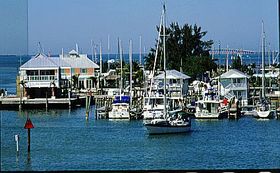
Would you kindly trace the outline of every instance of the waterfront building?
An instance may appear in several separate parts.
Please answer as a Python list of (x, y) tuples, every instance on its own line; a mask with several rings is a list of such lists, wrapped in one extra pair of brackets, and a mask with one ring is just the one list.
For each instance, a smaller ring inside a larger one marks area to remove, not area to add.
[(249, 81), (248, 83), (249, 76), (246, 74), (238, 70), (234, 69), (230, 69), (228, 72), (224, 73), (220, 76), (219, 77), (220, 91), (220, 95), (225, 97), (228, 99), (229, 99), (234, 96), (239, 99), (240, 99), (242, 107), (248, 105), (248, 101), (249, 85)]
[(67, 81), (71, 81), (74, 75), (75, 77), (76, 75), (77, 82), (73, 82), (76, 84), (76, 88), (81, 89), (79, 90), (85, 91), (89, 89), (96, 88), (97, 86), (97, 73), (94, 71), (99, 68), (99, 66), (91, 60), (88, 58), (86, 54), (79, 54), (77, 50), (72, 50), (67, 54), (61, 54), (58, 59), (65, 62), (65, 63), (70, 65), (70, 69), (69, 66), (61, 66), (61, 78)]
[(75, 89), (86, 90), (96, 87), (96, 77), (95, 70), (100, 67), (88, 58), (86, 54), (79, 54), (77, 51), (73, 50), (66, 55), (63, 54), (58, 57), (49, 57), (41, 53), (37, 54), (19, 68), (19, 75), (17, 79), (17, 93), (19, 97), (22, 91), (23, 97), (32, 98), (41, 98), (50, 97), (54, 98), (59, 97), (66, 97), (69, 90)]
[(106, 73), (102, 73), (101, 81), (105, 82), (104, 83), (104, 87), (109, 87), (116, 88), (120, 85), (119, 84), (120, 75), (118, 75), (115, 69), (111, 69)]
[[(170, 97), (177, 97), (177, 99), (187, 96), (188, 92), (188, 85), (190, 77), (187, 75), (176, 70), (167, 70), (166, 72), (166, 76), (167, 90)], [(158, 75), (154, 78), (155, 80), (154, 84), (155, 83), (154, 87), (161, 88), (159, 87), (163, 87), (164, 74), (163, 73)]]

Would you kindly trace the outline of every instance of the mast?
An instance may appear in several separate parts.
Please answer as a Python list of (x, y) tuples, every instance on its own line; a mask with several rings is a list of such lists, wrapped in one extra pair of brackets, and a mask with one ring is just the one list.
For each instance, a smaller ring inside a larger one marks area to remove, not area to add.
[(132, 96), (133, 98), (132, 93), (132, 40), (129, 40), (129, 56), (130, 70), (130, 98), (131, 96), (130, 101), (130, 107), (132, 107)]
[(265, 61), (264, 63), (265, 59), (265, 36), (264, 27), (264, 23), (262, 20), (262, 98), (265, 98)]
[(123, 83), (122, 70), (122, 60), (123, 62), (122, 57), (122, 49), (121, 40), (119, 40), (120, 56), (120, 60), (121, 70), (121, 78), (120, 82), (121, 81), (120, 86), (120, 90), (122, 93)]
[(97, 46), (98, 45), (94, 44), (94, 60), (96, 64), (97, 62)]
[(102, 74), (102, 44), (100, 40), (100, 48), (99, 46), (100, 50), (100, 74)]
[(91, 40), (91, 44), (92, 52), (92, 60), (94, 63), (94, 45), (93, 40)]
[(222, 68), (220, 67), (221, 63), (221, 51), (220, 53), (221, 49), (221, 43), (219, 40), (218, 47), (219, 60), (218, 63), (218, 69)]
[(227, 48), (226, 61), (226, 73), (229, 69), (228, 67), (229, 63), (228, 65), (228, 60), (229, 56), (228, 58), (229, 54), (229, 46), (227, 44)]
[(107, 71), (111, 70), (110, 69), (110, 62), (109, 64), (110, 56), (110, 35), (108, 35), (108, 42), (107, 49), (108, 47), (107, 58), (108, 70)]
[(212, 50), (212, 60), (214, 60), (214, 52), (215, 50), (214, 45), (213, 43)]
[(142, 38), (140, 35), (140, 40), (139, 53), (139, 63), (141, 67), (142, 64)]
[(77, 42), (76, 45), (76, 51), (79, 55), (79, 50)]
[(164, 58), (163, 56), (164, 60), (164, 115), (166, 119), (167, 117), (166, 102), (166, 49), (165, 38), (166, 40), (165, 36), (166, 37), (165, 33), (166, 21), (166, 16), (165, 11), (166, 13), (165, 5), (164, 3), (163, 8), (163, 52)]

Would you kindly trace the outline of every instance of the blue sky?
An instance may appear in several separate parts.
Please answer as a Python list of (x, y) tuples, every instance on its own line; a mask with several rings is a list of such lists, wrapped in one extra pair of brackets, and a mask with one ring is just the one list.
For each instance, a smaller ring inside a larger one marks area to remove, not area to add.
[[(33, 54), (37, 52), (38, 48), (37, 43), (40, 41), (44, 49), (45, 53), (58, 54), (63, 47), (66, 52), (75, 47), (75, 43), (78, 43), (81, 50), (85, 53), (91, 53), (91, 47), (90, 42), (92, 38), (96, 44), (102, 41), (103, 48), (103, 52), (107, 54), (107, 38), (110, 34), (111, 53), (117, 53), (117, 38), (119, 37), (122, 41), (125, 52), (128, 52), (128, 45), (129, 39), (133, 39), (133, 52), (139, 52), (139, 36), (142, 35), (142, 47), (145, 46), (147, 51), (154, 46), (157, 35), (155, 26), (159, 24), (160, 16), (163, 0), (28, 0), (29, 14), (29, 54)], [(240, 48), (254, 50), (259, 50), (261, 29), (261, 21), (264, 20), (267, 37), (267, 41), (270, 42), (272, 49), (278, 49), (278, 9), (277, 0), (174, 0), (166, 0), (167, 14), (167, 23), (176, 21), (181, 25), (186, 23), (199, 25), (204, 30), (208, 31), (207, 35), (204, 39), (214, 39), (216, 48), (220, 39), (222, 47)], [(0, 4), (1, 2), (10, 0), (0, 0)]]
[(0, 0), (0, 51), (0, 55), (3, 54), (27, 54), (28, 45), (27, 42), (28, 33), (27, 30), (27, 0)]

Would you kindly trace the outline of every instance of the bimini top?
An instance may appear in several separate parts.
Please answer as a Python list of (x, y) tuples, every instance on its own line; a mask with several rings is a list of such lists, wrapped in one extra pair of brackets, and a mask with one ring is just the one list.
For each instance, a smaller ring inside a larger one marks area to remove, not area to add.
[(113, 102), (114, 103), (130, 103), (130, 96), (126, 96), (124, 95), (122, 96), (115, 96)]
[(224, 73), (219, 77), (221, 78), (225, 78), (223, 79), (228, 78), (247, 78), (251, 77), (246, 74), (236, 69), (230, 69), (228, 72)]
[[(166, 73), (166, 78), (169, 79), (189, 79), (192, 77), (189, 77), (189, 76), (182, 73), (176, 70), (167, 70)], [(155, 79), (164, 79), (164, 74), (162, 73), (155, 77)]]

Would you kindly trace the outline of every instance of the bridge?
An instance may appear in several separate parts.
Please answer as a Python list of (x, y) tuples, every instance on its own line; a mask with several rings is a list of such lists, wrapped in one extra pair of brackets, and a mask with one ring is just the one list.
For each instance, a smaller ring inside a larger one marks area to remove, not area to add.
[(245, 55), (258, 54), (259, 52), (251, 50), (236, 49), (232, 49), (222, 48), (221, 49), (217, 49), (211, 50), (209, 52), (212, 56), (212, 54), (216, 55), (223, 54), (240, 54)]
[[(221, 48), (219, 49), (214, 49), (209, 51), (209, 54), (213, 56), (216, 55), (247, 55), (261, 55), (261, 52), (256, 51), (252, 50), (237, 49)], [(279, 52), (275, 51), (271, 52), (266, 51), (268, 52), (265, 52), (265, 56), (273, 57), (272, 58), (272, 64), (279, 64), (280, 62), (279, 56)]]

